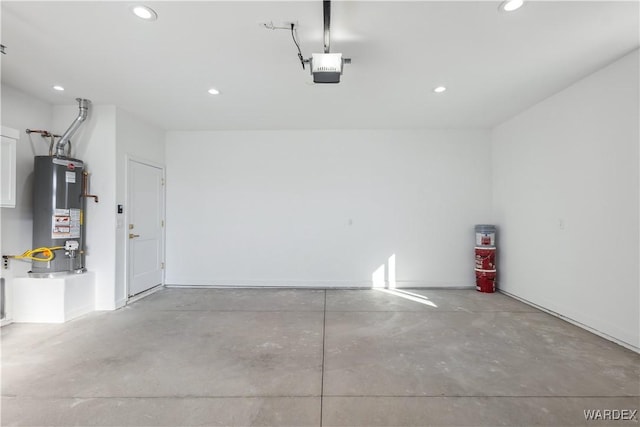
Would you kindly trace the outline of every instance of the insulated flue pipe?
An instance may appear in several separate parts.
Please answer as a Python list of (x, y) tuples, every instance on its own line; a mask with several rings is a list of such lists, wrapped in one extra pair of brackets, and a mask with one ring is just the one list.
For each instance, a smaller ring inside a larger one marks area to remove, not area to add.
[(324, 27), (324, 53), (330, 53), (330, 29), (331, 7), (331, 1), (325, 0), (323, 2)]
[(92, 102), (88, 99), (76, 98), (79, 106), (79, 113), (77, 117), (64, 134), (60, 138), (57, 143), (56, 148), (56, 157), (64, 157), (64, 148), (66, 144), (75, 133), (87, 117), (88, 113), (89, 105)]

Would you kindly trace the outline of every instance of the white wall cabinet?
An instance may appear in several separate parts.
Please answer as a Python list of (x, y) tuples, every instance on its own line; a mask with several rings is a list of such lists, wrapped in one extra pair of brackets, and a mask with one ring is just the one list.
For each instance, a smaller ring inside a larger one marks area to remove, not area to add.
[(15, 208), (16, 204), (16, 156), (17, 142), (19, 138), (19, 131), (5, 127), (1, 127), (0, 170), (0, 207), (4, 207)]

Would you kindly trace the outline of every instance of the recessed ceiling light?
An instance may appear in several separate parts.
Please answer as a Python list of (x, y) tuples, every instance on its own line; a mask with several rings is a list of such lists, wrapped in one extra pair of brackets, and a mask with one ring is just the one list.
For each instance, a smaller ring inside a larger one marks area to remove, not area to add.
[(438, 93), (442, 93), (446, 91), (447, 89), (446, 87), (442, 86), (438, 86), (433, 89), (433, 92)]
[(208, 93), (212, 95), (216, 95), (220, 94), (219, 90), (215, 89), (216, 88), (212, 88), (208, 90)]
[(65, 90), (64, 87), (63, 87), (59, 85), (54, 85), (52, 88), (57, 91), (63, 91)]
[(138, 6), (135, 6), (131, 9), (134, 14), (138, 17), (144, 20), (153, 21), (157, 19), (157, 13), (152, 9), (146, 6), (140, 5), (136, 5)]
[(524, 2), (523, 0), (507, 0), (502, 3), (499, 7), (500, 10), (507, 12), (511, 12), (516, 10), (523, 6)]

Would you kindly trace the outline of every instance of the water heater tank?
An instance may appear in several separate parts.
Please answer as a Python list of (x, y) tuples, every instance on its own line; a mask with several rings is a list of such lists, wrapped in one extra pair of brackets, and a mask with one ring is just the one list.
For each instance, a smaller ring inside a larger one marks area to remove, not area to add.
[(85, 271), (83, 250), (84, 246), (84, 222), (83, 175), (84, 163), (80, 160), (65, 157), (47, 156), (36, 156), (34, 168), (33, 233), (33, 248), (43, 247), (52, 248), (58, 247), (81, 248), (77, 250), (69, 250), (59, 249), (54, 251), (55, 257), (50, 262), (33, 262), (31, 276), (47, 276), (52, 273), (71, 272), (81, 273)]

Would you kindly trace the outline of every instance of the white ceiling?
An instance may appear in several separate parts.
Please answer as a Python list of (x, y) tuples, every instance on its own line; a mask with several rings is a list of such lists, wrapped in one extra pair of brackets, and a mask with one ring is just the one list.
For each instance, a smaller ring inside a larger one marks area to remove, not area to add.
[[(352, 58), (339, 85), (313, 85), (308, 71), (302, 71), (289, 31), (263, 29), (260, 22), (298, 22), (298, 36), (305, 58), (322, 50), (322, 1), (311, 1), (147, 2), (160, 16), (156, 22), (143, 22), (130, 13), (131, 2), (98, 1), (80, 2), (58, 2), (2, 1), (2, 41), (8, 54), (2, 56), (2, 82), (54, 104), (74, 104), (74, 97), (90, 98), (95, 104), (117, 105), (167, 130), (270, 129), (491, 127), (639, 47), (639, 1), (530, 1), (515, 13), (499, 12), (497, 1), (410, 1), (333, 1), (332, 6), (332, 50)], [(442, 84), (450, 89), (442, 95), (434, 94), (431, 89)], [(67, 88), (61, 94), (50, 89), (56, 83)], [(213, 97), (206, 92), (212, 86), (222, 93)]]

